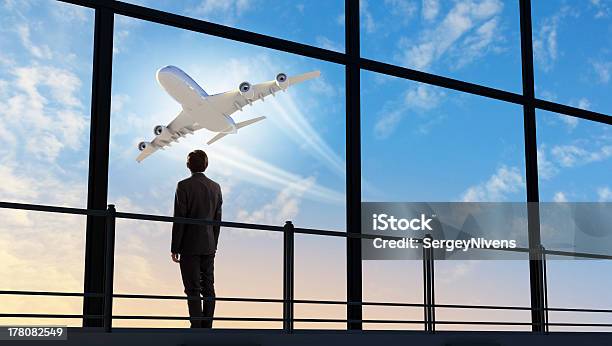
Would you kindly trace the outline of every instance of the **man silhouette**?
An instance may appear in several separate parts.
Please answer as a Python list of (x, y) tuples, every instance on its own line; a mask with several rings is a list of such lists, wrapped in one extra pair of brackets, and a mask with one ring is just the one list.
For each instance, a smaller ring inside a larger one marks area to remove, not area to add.
[[(188, 308), (192, 328), (212, 328), (212, 320), (197, 320), (192, 318), (203, 317), (212, 318), (214, 314), (215, 300), (200, 300), (200, 294), (206, 298), (215, 298), (214, 281), (214, 260), (218, 242), (220, 226), (173, 223), (171, 249), (171, 257), (174, 262), (179, 263), (185, 294), (189, 297)], [(187, 161), (187, 166), (191, 172), (191, 177), (184, 179), (177, 184), (174, 207), (174, 216), (221, 221), (222, 192), (218, 184), (203, 174), (208, 165), (208, 159), (206, 153), (201, 150), (196, 150), (188, 154)]]

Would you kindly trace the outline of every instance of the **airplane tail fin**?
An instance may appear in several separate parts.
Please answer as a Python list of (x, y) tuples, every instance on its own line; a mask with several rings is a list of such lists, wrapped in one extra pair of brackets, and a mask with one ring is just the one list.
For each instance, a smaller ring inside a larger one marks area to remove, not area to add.
[(224, 137), (228, 133), (218, 133), (217, 135), (212, 138), (212, 139), (207, 142), (207, 145), (209, 145)]
[(254, 123), (264, 119), (267, 118), (264, 116), (260, 116), (262, 117), (259, 117), (247, 120), (236, 124), (236, 129), (239, 129)]
[[(236, 124), (236, 129), (239, 129), (254, 123), (262, 120), (266, 118), (265, 116), (261, 116), (256, 118), (250, 119)], [(219, 133), (206, 143), (209, 145), (224, 137), (228, 133)]]

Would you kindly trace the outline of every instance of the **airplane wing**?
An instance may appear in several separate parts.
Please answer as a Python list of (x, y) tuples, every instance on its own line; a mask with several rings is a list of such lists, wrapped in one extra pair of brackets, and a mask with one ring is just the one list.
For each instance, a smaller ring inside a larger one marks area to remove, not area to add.
[(143, 161), (144, 159), (156, 151), (157, 151), (157, 148), (151, 145), (147, 145), (144, 150), (142, 150), (138, 156), (137, 155), (136, 161), (139, 162)]
[(209, 96), (206, 98), (213, 108), (228, 116), (258, 100), (262, 100), (266, 97), (274, 94), (291, 86), (307, 80), (319, 77), (321, 72), (317, 71), (313, 71), (296, 76), (288, 77), (286, 83), (282, 88), (277, 84), (276, 80), (273, 80), (257, 84), (251, 86), (254, 93), (253, 98), (248, 99), (237, 90), (227, 92)]
[(179, 138), (185, 137), (188, 134), (192, 134), (198, 126), (197, 122), (194, 122), (189, 112), (183, 110), (164, 128), (160, 129), (160, 133), (156, 135), (154, 139), (149, 142), (143, 142), (138, 145), (144, 144), (144, 147), (136, 159), (136, 161), (140, 162), (159, 149), (164, 149), (169, 146), (174, 142), (177, 142)]

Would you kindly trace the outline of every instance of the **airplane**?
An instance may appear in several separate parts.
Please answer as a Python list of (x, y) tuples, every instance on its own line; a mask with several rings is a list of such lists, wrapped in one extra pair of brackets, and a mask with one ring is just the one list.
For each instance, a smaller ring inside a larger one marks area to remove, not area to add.
[(275, 96), (276, 92), (283, 91), (295, 84), (321, 76), (319, 71), (314, 71), (295, 76), (289, 77), (284, 73), (279, 73), (274, 80), (253, 85), (246, 81), (239, 84), (236, 90), (226, 92), (213, 95), (209, 95), (187, 74), (177, 67), (169, 65), (161, 68), (156, 73), (157, 81), (166, 92), (183, 107), (181, 111), (167, 126), (159, 125), (155, 126), (153, 130), (155, 138), (149, 142), (143, 141), (138, 144), (139, 154), (135, 161), (140, 162), (159, 149), (164, 149), (185, 136), (203, 128), (218, 133), (206, 143), (210, 145), (228, 134), (236, 134), (239, 129), (265, 119), (265, 115), (236, 123), (231, 115), (258, 100), (262, 100), (269, 95)]

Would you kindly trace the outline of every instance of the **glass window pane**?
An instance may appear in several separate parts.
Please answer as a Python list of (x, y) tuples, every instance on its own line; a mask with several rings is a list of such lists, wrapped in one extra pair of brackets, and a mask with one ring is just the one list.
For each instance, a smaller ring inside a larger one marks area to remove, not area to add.
[[(93, 10), (55, 1), (5, 1), (0, 4), (0, 201), (77, 207), (84, 208), (87, 204), (87, 194), (93, 31)], [(83, 292), (83, 285), (85, 217), (18, 210), (0, 209), (0, 290)], [(1, 295), (0, 299), (1, 313), (14, 313), (82, 314), (82, 299), (78, 297), (56, 297)], [(81, 326), (81, 319), (2, 318), (1, 324), (26, 325), (47, 325), (52, 324)]]
[[(385, 77), (369, 72), (362, 72), (362, 201), (421, 202), (451, 201), (496, 202), (512, 201), (519, 202), (526, 200), (525, 188), (522, 108), (517, 105), (404, 80)], [(529, 306), (529, 281), (528, 262), (517, 260), (483, 261), (453, 261), (436, 261), (436, 302), (443, 304), (502, 305)], [(364, 293), (371, 282), (365, 282), (384, 275), (409, 275), (411, 282), (393, 286), (394, 295), (422, 302), (422, 274), (420, 261), (402, 261), (395, 265), (385, 266), (374, 261), (364, 264)], [(453, 309), (439, 308), (436, 316), (441, 320), (469, 320), (529, 322), (529, 313), (501, 311)], [(526, 328), (516, 326), (439, 325), (438, 329), (454, 330), (463, 329), (521, 330)], [(403, 319), (422, 319), (422, 311), (405, 309)], [(422, 325), (397, 327), (404, 329), (422, 329)], [(373, 266), (379, 268), (375, 275), (371, 273)], [(396, 314), (403, 313), (395, 307)]]
[[(346, 238), (330, 237), (310, 235), (297, 235), (295, 236), (294, 285), (294, 297), (298, 300), (346, 301)], [(346, 304), (294, 304), (294, 317), (305, 319), (327, 319), (342, 320), (346, 319)], [(336, 322), (296, 322), (293, 326), (297, 329), (346, 329), (346, 323)]]
[[(488, 305), (499, 306), (530, 307), (529, 264), (527, 254), (523, 260), (500, 260), (480, 261), (476, 260), (458, 261), (437, 261), (435, 271), (436, 278), (435, 291), (437, 304)], [(444, 321), (478, 321), (531, 323), (531, 310), (508, 310), (436, 308), (436, 319)], [(450, 324), (446, 325), (438, 325), (435, 329), (444, 330), (520, 330), (527, 331), (531, 330), (531, 326), (517, 325), (455, 325)]]
[(512, 201), (516, 202), (525, 201), (524, 158), (522, 108), (517, 105), (368, 72), (362, 72), (362, 149), (363, 201), (430, 201)]
[[(268, 234), (261, 231), (223, 228), (221, 236), (222, 241), (215, 258), (215, 289), (217, 297), (230, 297), (282, 299), (282, 235), (276, 233)], [(170, 234), (167, 223), (129, 220), (118, 220), (116, 230), (115, 283), (115, 293), (164, 295), (183, 296), (183, 287), (179, 266), (170, 260)], [(114, 313), (118, 315), (127, 315), (188, 316), (186, 300), (116, 299), (114, 303)], [(263, 303), (218, 301), (215, 308), (215, 316), (239, 317), (282, 318), (282, 303)], [(184, 327), (188, 325), (188, 321), (156, 320), (118, 320), (113, 324), (119, 327), (151, 327), (155, 328)], [(281, 322), (223, 321), (214, 321), (214, 328), (281, 328)]]
[[(117, 36), (126, 27), (134, 28), (127, 39), (116, 48), (113, 70), (113, 106), (111, 124), (111, 148), (109, 186), (109, 200), (117, 204), (117, 209), (165, 214), (171, 214), (176, 183), (189, 175), (185, 162), (187, 153), (195, 149), (204, 149), (210, 158), (206, 174), (220, 183), (223, 193), (223, 216), (225, 220), (283, 225), (286, 220), (292, 220), (296, 226), (343, 230), (345, 226), (345, 156), (344, 69), (340, 66), (159, 25), (117, 17)], [(134, 161), (139, 153), (136, 143), (154, 138), (153, 127), (159, 124), (167, 124), (179, 114), (181, 107), (158, 84), (155, 77), (157, 69), (170, 64), (181, 67), (210, 94), (236, 90), (239, 83), (246, 80), (254, 84), (274, 79), (277, 73), (284, 71), (291, 76), (314, 70), (321, 70), (321, 77), (291, 87), (287, 92), (268, 97), (232, 115), (236, 122), (262, 116), (268, 118), (228, 136), (210, 145), (204, 144), (217, 133), (202, 129), (163, 150), (159, 150), (140, 163)]]
[[(612, 127), (608, 125), (550, 112), (537, 111), (539, 184), (541, 201), (552, 202), (612, 202), (610, 173), (612, 169)], [(590, 260), (548, 256), (547, 269), (549, 308), (612, 309), (612, 301), (608, 293), (612, 284), (606, 275), (600, 275), (610, 270), (610, 262), (605, 260)], [(546, 228), (542, 230), (542, 241), (545, 247), (552, 250), (598, 252), (594, 243), (584, 243), (573, 234), (560, 234), (557, 230)], [(549, 314), (550, 323), (612, 323), (609, 314), (576, 312), (553, 312)], [(550, 331), (603, 331), (603, 328), (589, 327), (551, 326)], [(608, 250), (599, 253), (607, 254)]]
[(536, 90), (537, 97), (585, 109), (606, 113), (612, 113), (612, 101), (609, 96), (612, 91), (610, 76), (612, 65), (612, 52), (609, 48), (612, 41), (612, 2), (608, 0), (576, 2), (560, 1), (532, 1), (534, 59)]
[[(375, 260), (375, 261), (362, 261), (363, 302), (423, 304), (423, 281), (422, 262), (417, 260), (399, 261), (389, 261)], [(423, 320), (423, 307), (394, 307), (375, 305), (364, 305), (363, 310), (363, 319), (372, 320), (417, 321)], [(423, 323), (364, 323), (363, 328), (369, 330), (374, 329), (423, 330)]]
[(283, 0), (241, 0), (207, 1), (193, 0), (182, 1), (166, 0), (128, 0), (128, 2), (190, 17), (224, 25), (312, 45), (340, 52), (344, 52), (344, 0), (313, 0), (305, 1)]
[(521, 93), (521, 70), (519, 8), (518, 1), (485, 0), (463, 1), (446, 1), (432, 0), (416, 1), (388, 0), (382, 1), (360, 0), (361, 22), (361, 49), (363, 57), (399, 65), (418, 70)]
[[(221, 185), (223, 196), (223, 220), (278, 225), (290, 219), (298, 227), (345, 230), (345, 134), (344, 67), (160, 25), (116, 16), (113, 84), (109, 186), (109, 200), (116, 205), (117, 210), (172, 215), (176, 183), (190, 175), (185, 164), (187, 154), (194, 149), (204, 149), (210, 158), (206, 174)], [(205, 143), (217, 134), (203, 129), (163, 150), (157, 151), (140, 163), (135, 160), (139, 153), (136, 143), (154, 138), (153, 126), (168, 124), (182, 109), (156, 82), (156, 70), (167, 65), (174, 65), (184, 70), (210, 95), (234, 90), (246, 79), (253, 84), (273, 80), (280, 71), (291, 76), (314, 70), (321, 70), (321, 77), (301, 83), (231, 115), (236, 122), (266, 115), (266, 120), (241, 129), (210, 145)], [(216, 290), (219, 297), (282, 298), (282, 238), (280, 234), (251, 230), (244, 231), (222, 228), (216, 260)], [(141, 286), (119, 279), (116, 289), (134, 292), (153, 290), (158, 294), (183, 295), (183, 290), (178, 267), (170, 262), (170, 225), (142, 222), (134, 226), (123, 225), (116, 233), (125, 232), (117, 242), (117, 276), (131, 277), (130, 261), (135, 261), (150, 269)], [(344, 241), (320, 237), (296, 238), (296, 296), (305, 299), (344, 299)], [(283, 305), (268, 303), (236, 303), (220, 302), (217, 308), (217, 316), (251, 317), (281, 317)], [(339, 263), (321, 296), (309, 294), (314, 278), (331, 268), (330, 263)], [(215, 322), (215, 327), (248, 328), (281, 328), (278, 322), (225, 322)], [(184, 302), (156, 302), (155, 310), (185, 316), (187, 312)], [(295, 313), (308, 317), (315, 311), (323, 316), (338, 318), (344, 309), (336, 307), (330, 310), (300, 306)], [(144, 313), (145, 302), (121, 301), (121, 311)], [(160, 321), (150, 324), (154, 326), (187, 326), (187, 321), (172, 322)], [(124, 320), (123, 326), (145, 325)], [(313, 328), (312, 324), (303, 324), (295, 328)], [(340, 327), (327, 324), (315, 327)], [(136, 253), (132, 244), (140, 244)]]
[(612, 201), (612, 182), (609, 177), (612, 170), (612, 126), (565, 115), (537, 110), (539, 188), (541, 201), (593, 202), (600, 201)]
[(28, 2), (8, 2), (0, 3), (0, 21), (2, 25), (0, 39), (0, 176), (3, 183), (0, 187), (0, 200), (30, 203), (85, 207), (87, 191), (93, 35), (93, 10), (54, 1), (42, 1), (36, 6)]
[[(612, 299), (609, 293), (612, 289), (612, 280), (608, 274), (612, 268), (612, 263), (608, 260), (588, 260), (572, 259), (568, 260), (561, 257), (552, 257), (547, 262), (548, 294), (548, 303), (550, 308), (608, 309), (612, 309)], [(612, 316), (608, 313), (563, 312), (551, 311), (548, 318), (551, 323), (573, 323), (608, 324), (612, 323)], [(551, 326), (550, 331), (609, 331), (609, 328), (593, 327)]]

